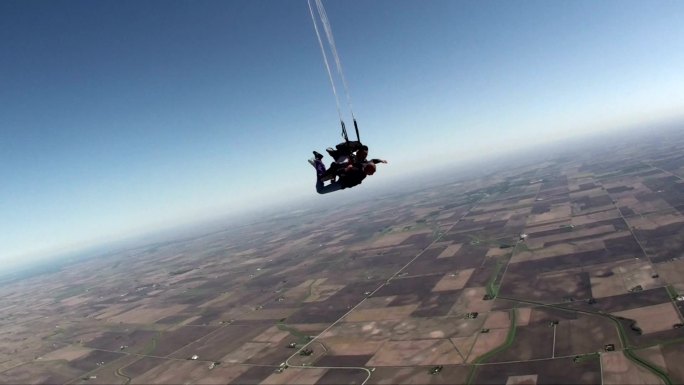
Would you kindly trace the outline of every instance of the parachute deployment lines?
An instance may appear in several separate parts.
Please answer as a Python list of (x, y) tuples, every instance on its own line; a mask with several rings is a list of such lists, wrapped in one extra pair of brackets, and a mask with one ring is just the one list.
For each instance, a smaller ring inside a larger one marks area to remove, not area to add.
[(353, 110), (348, 86), (343, 71), (341, 61), (338, 54), (332, 32), (331, 26), (321, 0), (314, 0), (316, 13), (312, 4), (312, 0), (307, 0), (312, 20), (323, 58), (326, 69), (331, 85), (332, 90), (335, 98), (338, 115), (342, 126), (342, 137), (347, 141), (349, 141), (344, 121), (342, 114), (336, 86), (328, 60), (325, 47), (319, 31), (317, 19), (320, 20), (324, 32), (327, 39), (328, 47), (333, 58), (336, 67), (336, 71), (341, 79), (349, 110), (353, 120), (357, 138), (360, 143), (358, 125)]

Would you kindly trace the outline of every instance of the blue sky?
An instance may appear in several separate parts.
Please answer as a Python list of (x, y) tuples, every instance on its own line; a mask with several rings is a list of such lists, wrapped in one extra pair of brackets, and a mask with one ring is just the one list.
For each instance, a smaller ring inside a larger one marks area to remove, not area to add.
[[(0, 1), (0, 240), (0, 260), (7, 265), (36, 255), (225, 213), (234, 213), (293, 199), (334, 200), (335, 196), (317, 196), (313, 190), (314, 174), (306, 160), (314, 149), (320, 150), (339, 141), (337, 112), (305, 1), (56, 1)], [(684, 106), (684, 5), (682, 1), (331, 1), (325, 1), (365, 141), (371, 148), (371, 155), (387, 158), (391, 163), (359, 187), (339, 194), (361, 194), (364, 188), (444, 163), (495, 155), (502, 151), (599, 130), (674, 117)]]

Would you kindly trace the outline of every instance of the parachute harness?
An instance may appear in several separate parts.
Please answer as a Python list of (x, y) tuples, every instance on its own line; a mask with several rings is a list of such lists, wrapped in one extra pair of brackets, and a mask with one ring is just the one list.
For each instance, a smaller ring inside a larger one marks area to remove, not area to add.
[[(323, 28), (327, 39), (328, 46), (335, 62), (337, 72), (342, 82), (347, 102), (353, 121), (356, 133), (357, 139), (360, 142), (358, 125), (353, 111), (349, 89), (342, 69), (342, 65), (336, 47), (331, 26), (321, 0), (314, 0), (316, 5), (317, 15)], [(342, 136), (345, 141), (349, 141), (344, 121), (342, 116), (339, 98), (328, 60), (325, 48), (319, 30), (316, 15), (312, 6), (312, 0), (307, 0), (314, 27), (318, 40), (335, 99), (338, 115), (340, 119), (342, 130)]]

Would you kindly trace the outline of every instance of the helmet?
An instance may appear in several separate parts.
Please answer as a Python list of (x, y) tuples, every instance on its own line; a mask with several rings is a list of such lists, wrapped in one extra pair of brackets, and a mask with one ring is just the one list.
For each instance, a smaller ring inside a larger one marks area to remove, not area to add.
[(363, 168), (364, 172), (368, 175), (372, 175), (375, 173), (376, 169), (376, 165), (373, 163), (366, 163)]

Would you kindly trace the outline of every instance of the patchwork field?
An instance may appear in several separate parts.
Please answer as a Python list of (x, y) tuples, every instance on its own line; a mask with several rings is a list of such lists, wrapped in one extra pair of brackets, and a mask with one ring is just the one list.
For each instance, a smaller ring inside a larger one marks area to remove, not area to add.
[(74, 261), (48, 273), (3, 281), (0, 288), (0, 383), (129, 384), (159, 383), (236, 384), (402, 384), (683, 383), (684, 279), (684, 132), (664, 133), (660, 140), (643, 136), (637, 144), (619, 139), (555, 151), (552, 156), (538, 154), (455, 171), (427, 184), (366, 196), (364, 200), (337, 206), (327, 201), (209, 227), (160, 242), (129, 246)]

